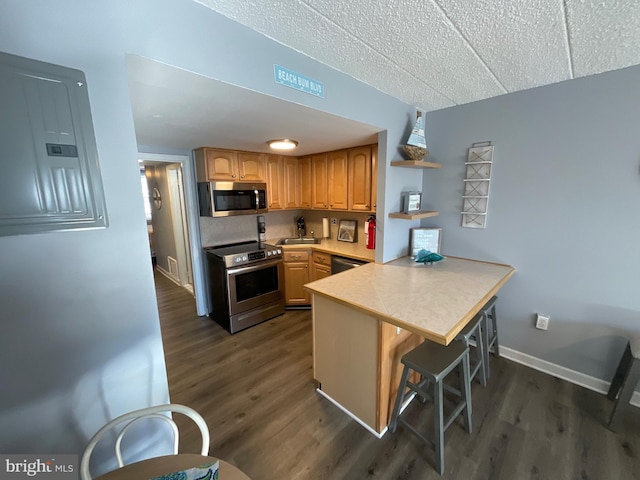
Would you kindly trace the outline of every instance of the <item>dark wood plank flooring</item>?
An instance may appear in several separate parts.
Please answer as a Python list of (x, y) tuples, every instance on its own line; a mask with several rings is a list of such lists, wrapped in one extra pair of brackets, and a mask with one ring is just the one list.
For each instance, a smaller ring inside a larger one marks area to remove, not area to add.
[[(446, 434), (446, 472), (441, 478), (433, 469), (433, 453), (402, 427), (378, 440), (315, 391), (312, 376), (311, 315), (309, 311), (293, 311), (232, 336), (208, 318), (196, 317), (194, 297), (161, 275), (155, 276), (171, 401), (191, 406), (204, 416), (211, 430), (211, 453), (238, 466), (254, 480), (281, 479), (546, 479), (640, 479), (640, 415), (637, 410), (631, 413), (623, 429), (616, 434), (608, 430), (606, 424), (612, 405), (605, 396), (501, 358), (492, 357), (492, 374), (488, 387), (473, 386), (473, 434), (467, 434), (459, 423), (450, 427)], [(430, 429), (431, 409), (413, 401), (405, 413), (424, 430)], [(183, 429), (181, 451), (196, 452), (199, 448), (199, 433), (186, 421), (178, 421)]]

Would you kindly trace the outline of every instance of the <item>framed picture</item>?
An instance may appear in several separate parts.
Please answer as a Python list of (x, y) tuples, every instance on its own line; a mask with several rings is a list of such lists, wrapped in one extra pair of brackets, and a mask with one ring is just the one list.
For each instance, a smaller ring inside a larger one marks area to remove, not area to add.
[(356, 229), (357, 221), (353, 220), (339, 220), (339, 227), (337, 239), (341, 241), (353, 243), (356, 241)]
[(411, 257), (416, 257), (417, 253), (422, 249), (428, 250), (434, 253), (440, 253), (441, 239), (441, 228), (430, 228), (427, 227), (423, 228), (410, 228), (410, 244), (409, 253)]

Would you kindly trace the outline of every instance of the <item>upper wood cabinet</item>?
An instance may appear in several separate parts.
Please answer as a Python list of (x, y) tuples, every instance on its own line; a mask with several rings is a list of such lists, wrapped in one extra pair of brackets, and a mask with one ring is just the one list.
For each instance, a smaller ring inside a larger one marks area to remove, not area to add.
[(328, 171), (328, 155), (323, 154), (321, 155), (315, 155), (311, 157), (312, 177), (312, 200), (311, 207), (315, 209), (328, 209), (328, 191), (327, 187)]
[(368, 145), (297, 158), (298, 157), (256, 153), (204, 147), (195, 150), (197, 178), (199, 182), (206, 181), (267, 182), (268, 208), (273, 210), (286, 209), (310, 209), (375, 212), (376, 202), (377, 177), (376, 173), (377, 145)]
[(348, 200), (349, 181), (348, 176), (349, 172), (348, 159), (349, 156), (347, 150), (330, 152), (328, 160), (328, 185), (327, 183), (329, 209), (345, 210), (349, 209)]
[(348, 209), (356, 211), (372, 211), (372, 150), (371, 146), (366, 146), (349, 149), (348, 154)]
[(283, 188), (284, 208), (301, 208), (301, 193), (300, 170), (299, 159), (296, 157), (283, 157)]
[(313, 188), (313, 178), (312, 161), (311, 157), (303, 157), (298, 160), (298, 167), (300, 199), (299, 208), (312, 208)]
[(282, 156), (274, 155), (267, 155), (266, 166), (267, 200), (268, 209), (283, 209), (285, 204), (284, 195), (284, 160)]
[(239, 181), (246, 181), (263, 182), (266, 180), (265, 171), (265, 154), (242, 152), (238, 152), (238, 163)]
[(372, 211), (375, 212), (377, 208), (377, 166), (378, 144), (371, 145), (371, 162), (372, 166), (371, 191), (371, 199)]
[(195, 150), (196, 165), (197, 177), (198, 181), (223, 181), (246, 182), (263, 182), (266, 180), (265, 173), (265, 155), (259, 153), (232, 151), (234, 150), (214, 149), (205, 147)]

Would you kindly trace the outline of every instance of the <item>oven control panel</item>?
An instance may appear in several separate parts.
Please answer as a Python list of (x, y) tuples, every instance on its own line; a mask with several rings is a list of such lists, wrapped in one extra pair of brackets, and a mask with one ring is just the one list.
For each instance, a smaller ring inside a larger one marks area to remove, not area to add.
[(238, 266), (243, 265), (257, 263), (263, 260), (268, 259), (274, 259), (282, 257), (282, 249), (275, 247), (270, 247), (263, 250), (242, 254), (238, 254), (233, 256), (231, 263)]

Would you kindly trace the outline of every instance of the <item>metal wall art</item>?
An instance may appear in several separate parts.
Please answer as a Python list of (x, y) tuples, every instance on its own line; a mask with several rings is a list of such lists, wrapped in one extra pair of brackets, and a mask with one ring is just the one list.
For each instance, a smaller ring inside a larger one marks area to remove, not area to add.
[(468, 150), (468, 156), (466, 164), (466, 173), (464, 181), (464, 185), (462, 216), (462, 226), (470, 228), (485, 228), (486, 224), (488, 207), (491, 173), (494, 147), (490, 141), (474, 143)]

